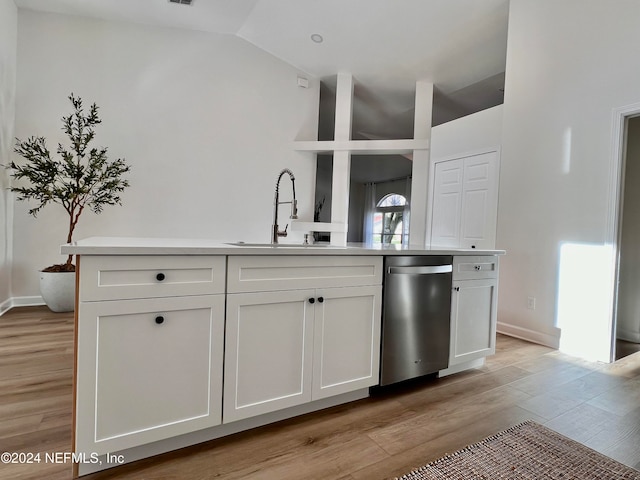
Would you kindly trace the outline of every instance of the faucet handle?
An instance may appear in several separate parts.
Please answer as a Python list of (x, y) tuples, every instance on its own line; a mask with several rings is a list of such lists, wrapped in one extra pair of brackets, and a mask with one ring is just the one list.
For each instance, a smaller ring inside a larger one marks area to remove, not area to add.
[(277, 236), (281, 237), (285, 237), (289, 234), (287, 232), (288, 224), (286, 224), (285, 229), (282, 231), (277, 230)]

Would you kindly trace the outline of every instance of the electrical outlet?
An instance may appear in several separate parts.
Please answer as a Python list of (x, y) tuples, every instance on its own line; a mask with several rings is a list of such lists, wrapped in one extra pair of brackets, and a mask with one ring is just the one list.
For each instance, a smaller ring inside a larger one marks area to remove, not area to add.
[(531, 296), (530, 295), (527, 299), (527, 309), (534, 310), (535, 310), (536, 306), (536, 298)]

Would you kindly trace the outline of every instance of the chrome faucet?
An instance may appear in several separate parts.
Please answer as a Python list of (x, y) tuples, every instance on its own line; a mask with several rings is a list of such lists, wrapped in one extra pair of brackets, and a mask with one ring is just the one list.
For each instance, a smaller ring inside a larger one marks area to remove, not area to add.
[[(297, 219), (297, 202), (295, 192), (295, 178), (293, 174), (289, 169), (285, 168), (279, 173), (276, 184), (275, 191), (274, 206), (272, 230), (272, 235), (271, 244), (278, 244), (278, 237), (286, 237), (288, 224), (283, 231), (279, 231), (278, 220), (278, 206), (281, 204), (291, 204), (291, 212), (290, 219)], [(279, 186), (281, 178), (286, 172), (289, 176), (292, 183), (293, 199), (288, 202), (279, 202)]]

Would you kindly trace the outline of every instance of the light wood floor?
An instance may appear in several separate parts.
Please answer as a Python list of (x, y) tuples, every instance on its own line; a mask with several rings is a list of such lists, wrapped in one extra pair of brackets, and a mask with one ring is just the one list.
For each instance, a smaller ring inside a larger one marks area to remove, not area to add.
[[(371, 480), (391, 478), (527, 419), (532, 419), (640, 470), (640, 354), (631, 355), (611, 365), (593, 364), (571, 358), (545, 347), (499, 335), (497, 352), (482, 369), (443, 378), (417, 382), (377, 394), (368, 399), (264, 427), (86, 477), (92, 480), (106, 479), (189, 480), (212, 479), (294, 479)], [(53, 453), (71, 451), (72, 315), (51, 313), (39, 307), (15, 309), (0, 317), (0, 451)], [(46, 463), (22, 465), (0, 464), (0, 479), (29, 479), (66, 480), (71, 478), (71, 463)]]

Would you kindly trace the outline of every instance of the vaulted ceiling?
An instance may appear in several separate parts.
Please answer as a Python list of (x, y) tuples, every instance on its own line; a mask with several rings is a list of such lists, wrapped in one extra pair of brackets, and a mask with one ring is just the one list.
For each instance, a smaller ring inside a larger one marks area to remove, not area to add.
[[(356, 107), (378, 112), (384, 124), (398, 122), (397, 129), (403, 131), (410, 122), (415, 80), (429, 80), (435, 85), (434, 124), (501, 103), (504, 78), (509, 0), (194, 0), (190, 6), (173, 3), (168, 0), (14, 0), (19, 8), (220, 33), (238, 36), (309, 74), (322, 79), (343, 71), (352, 73), (356, 81), (356, 101), (366, 105)], [(365, 130), (376, 134), (375, 115), (371, 115), (373, 125), (363, 125)], [(311, 35), (321, 35), (321, 44), (313, 41)]]

